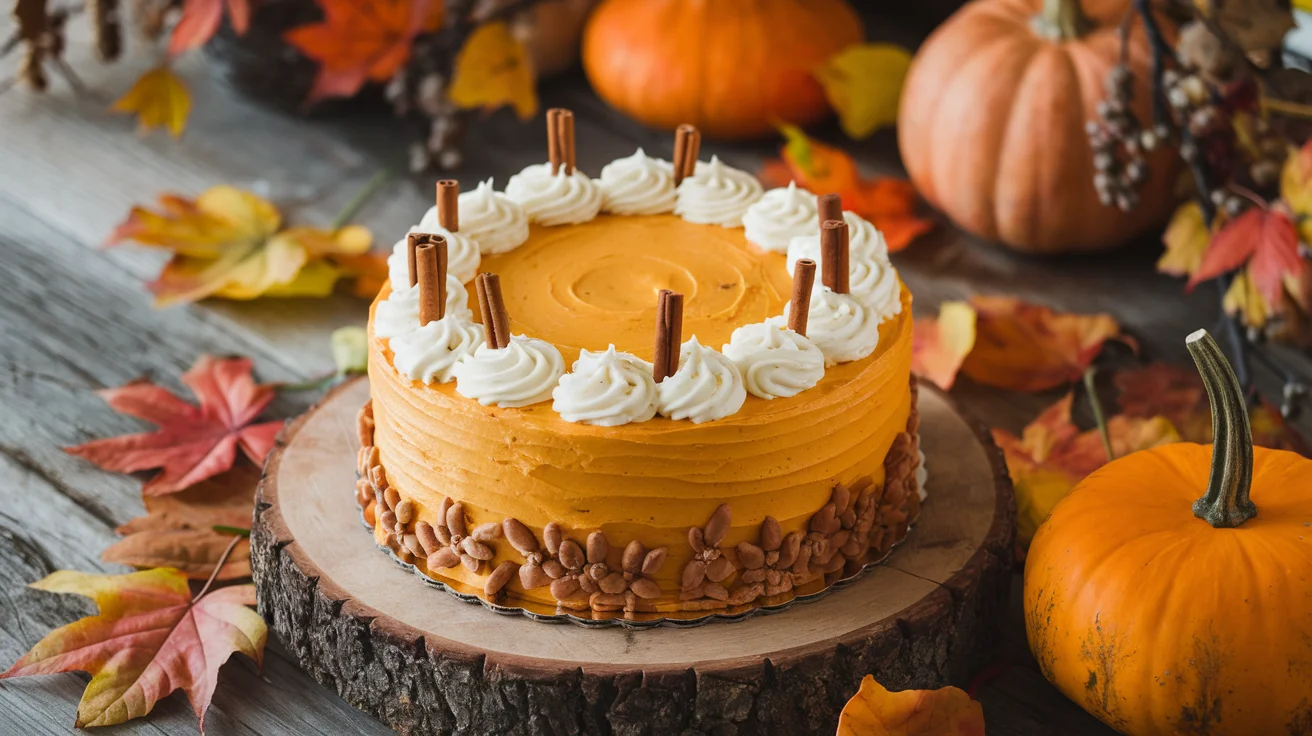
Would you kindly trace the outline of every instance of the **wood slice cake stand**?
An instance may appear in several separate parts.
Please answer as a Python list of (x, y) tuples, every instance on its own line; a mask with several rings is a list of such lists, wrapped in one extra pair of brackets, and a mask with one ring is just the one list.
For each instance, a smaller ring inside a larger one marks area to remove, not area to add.
[(839, 711), (869, 673), (893, 690), (960, 684), (987, 659), (1008, 599), (1014, 532), (1014, 502), (1003, 459), (984, 428), (963, 418), (944, 395), (928, 387), (920, 392), (921, 443), (927, 458), (929, 499), (908, 539), (885, 562), (845, 588), (777, 613), (689, 628), (593, 629), (496, 614), (432, 588), (381, 551), (362, 524), (353, 493), (356, 458), (356, 412), (368, 397), (368, 382), (362, 378), (334, 390), (315, 408), (288, 426), (271, 456), (260, 488), (251, 542), (260, 611), (310, 675), (402, 733), (481, 734), (833, 734)]

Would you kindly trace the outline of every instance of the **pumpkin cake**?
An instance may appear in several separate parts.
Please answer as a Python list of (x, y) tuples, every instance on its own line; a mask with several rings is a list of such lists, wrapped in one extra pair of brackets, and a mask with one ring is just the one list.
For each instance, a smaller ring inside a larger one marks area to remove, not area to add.
[(674, 163), (636, 153), (605, 166), (595, 181), (575, 168), (571, 113), (549, 111), (549, 163), (527, 167), (498, 192), (489, 181), (461, 194), (453, 181), (438, 182), (438, 203), (393, 251), (390, 277), (370, 310), (370, 401), (361, 412), (358, 501), (377, 541), (421, 574), (463, 596), (536, 614), (638, 622), (744, 613), (822, 590), (887, 555), (919, 513), (921, 478), (911, 354), (911, 295), (896, 276), (879, 231), (828, 195), (819, 198), (792, 186), (765, 192), (755, 178), (718, 161), (697, 162), (699, 134), (688, 126), (679, 129)]

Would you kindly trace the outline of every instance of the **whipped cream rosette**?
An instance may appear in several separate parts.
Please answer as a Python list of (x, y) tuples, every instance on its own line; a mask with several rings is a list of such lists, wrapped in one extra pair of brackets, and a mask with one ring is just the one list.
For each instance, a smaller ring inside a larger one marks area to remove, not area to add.
[[(843, 218), (848, 225), (850, 258), (854, 261), (864, 259), (888, 261), (887, 245), (882, 233), (867, 220), (850, 211), (844, 211)], [(816, 229), (807, 234), (794, 237), (787, 245), (787, 265), (790, 274), (796, 259), (809, 258), (819, 263), (821, 259), (821, 246), (818, 224)]]
[(818, 231), (819, 225), (815, 195), (797, 188), (791, 181), (787, 187), (770, 190), (748, 208), (742, 219), (747, 240), (765, 250), (777, 252), (786, 252), (793, 238), (808, 236)]
[(704, 346), (694, 336), (681, 346), (678, 370), (657, 385), (659, 402), (658, 409), (660, 414), (675, 420), (688, 419), (698, 424), (730, 416), (741, 408), (746, 398), (746, 391), (742, 376), (734, 363), (721, 353)]
[(748, 173), (725, 165), (716, 157), (712, 157), (711, 161), (704, 165), (698, 164), (693, 175), (684, 179), (678, 187), (675, 214), (692, 223), (719, 225), (725, 227), (742, 227), (744, 214), (763, 194), (762, 186), (756, 178)]
[(742, 374), (747, 392), (763, 399), (790, 397), (815, 386), (823, 378), (825, 371), (825, 357), (819, 348), (808, 338), (784, 326), (767, 321), (743, 326), (734, 330), (730, 342), (722, 347), (723, 354), (735, 364)]
[[(430, 209), (419, 225), (410, 228), (408, 234), (417, 232), (438, 234), (446, 238), (448, 255), (448, 274), (455, 277), (460, 283), (468, 283), (477, 274), (481, 259), (479, 247), (475, 241), (463, 232), (451, 232), (437, 225), (435, 219), (430, 223), (430, 215), (436, 218), (435, 209)], [(403, 237), (395, 245), (387, 260), (389, 275), (393, 288), (407, 286), (409, 278), (407, 246), (408, 237)]]
[[(374, 334), (381, 338), (394, 338), (408, 333), (420, 327), (419, 319), (420, 307), (420, 290), (418, 286), (403, 286), (407, 282), (403, 280), (399, 289), (394, 281), (393, 289), (388, 298), (377, 305), (374, 316)], [(466, 320), (472, 319), (472, 312), (467, 305), (468, 297), (463, 284), (454, 276), (448, 273), (446, 280), (447, 295), (444, 316), (456, 315)]]
[[(824, 354), (826, 366), (858, 360), (873, 353), (878, 344), (880, 317), (874, 309), (849, 294), (836, 293), (827, 287), (816, 285), (811, 294), (809, 316), (806, 329), (807, 337)], [(783, 316), (771, 318), (768, 322), (778, 325), (786, 325), (791, 305), (785, 305)]]
[(596, 352), (582, 350), (570, 373), (563, 375), (553, 392), (553, 409), (566, 421), (609, 427), (650, 420), (657, 412), (657, 386), (652, 375), (652, 365), (629, 353), (617, 352), (613, 343), (606, 351)]
[(453, 367), (457, 393), (485, 405), (493, 405), (505, 408), (521, 407), (549, 400), (564, 371), (564, 360), (560, 353), (551, 343), (522, 335), (513, 335), (505, 348), (490, 348), (485, 341)]
[(389, 345), (394, 355), (394, 364), (398, 371), (412, 380), (427, 384), (446, 383), (454, 380), (453, 368), (463, 358), (473, 353), (485, 339), (484, 326), (473, 322), (466, 316), (449, 310), (443, 318), (418, 327), (405, 334), (392, 338)]
[(673, 168), (671, 162), (647, 156), (640, 147), (633, 155), (615, 160), (602, 168), (600, 178), (595, 180), (603, 196), (603, 212), (619, 215), (651, 215), (668, 213), (674, 210), (677, 198), (673, 178)]
[(505, 253), (523, 244), (529, 238), (529, 220), (522, 207), (510, 197), (493, 189), (491, 178), (480, 183), (474, 191), (461, 193), (458, 198), (460, 232), (474, 241), (484, 255)]
[(506, 188), (506, 196), (519, 203), (531, 222), (546, 226), (553, 226), (583, 223), (594, 219), (601, 209), (603, 198), (601, 189), (593, 180), (576, 168), (566, 174), (567, 167), (561, 166), (556, 174), (551, 174), (552, 164), (533, 164), (511, 177)]

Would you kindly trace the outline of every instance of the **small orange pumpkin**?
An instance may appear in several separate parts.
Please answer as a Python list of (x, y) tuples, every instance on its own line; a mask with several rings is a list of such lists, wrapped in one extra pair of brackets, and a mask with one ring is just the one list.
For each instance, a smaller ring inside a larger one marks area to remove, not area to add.
[(624, 114), (652, 127), (671, 129), (682, 123), (692, 123), (708, 136), (724, 139), (741, 139), (771, 134), (779, 120), (804, 125), (826, 117), (831, 109), (812, 71), (836, 52), (863, 39), (861, 18), (842, 0), (606, 0), (598, 6), (583, 33), (583, 66), (597, 95)]
[(1062, 499), (1035, 535), (1025, 566), (1024, 607), (1029, 643), (1045, 676), (1075, 702), (1117, 730), (1136, 736), (1179, 734), (1246, 736), (1312, 733), (1312, 461), (1288, 451), (1253, 448), (1246, 405), (1232, 369), (1211, 336), (1200, 330), (1187, 343), (1204, 379), (1212, 406), (1215, 442), (1211, 448), (1186, 442), (1134, 453), (1103, 466)]
[[(1161, 147), (1148, 159), (1149, 179), (1141, 189), (1142, 203), (1129, 213), (1101, 204), (1093, 185), (1092, 151), (1085, 128), (1105, 94), (1105, 78), (1120, 56), (1118, 26), (1130, 10), (1130, 0), (1082, 0), (1050, 0), (979, 0), (965, 5), (927, 39), (914, 59), (903, 88), (898, 123), (900, 150), (908, 173), (925, 199), (969, 232), (1025, 252), (1048, 253), (1101, 250), (1116, 246), (1166, 220), (1172, 210), (1178, 157)], [(1132, 100), (1141, 123), (1150, 126), (1149, 49), (1140, 23), (1130, 37), (1128, 64), (1136, 79)]]

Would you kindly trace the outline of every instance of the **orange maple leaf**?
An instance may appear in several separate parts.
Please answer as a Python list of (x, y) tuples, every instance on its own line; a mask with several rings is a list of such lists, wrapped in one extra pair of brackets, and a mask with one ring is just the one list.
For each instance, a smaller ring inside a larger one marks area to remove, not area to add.
[(180, 687), (186, 693), (201, 724), (212, 699), (221, 665), (236, 651), (248, 655), (259, 665), (267, 637), (265, 621), (248, 606), (256, 604), (254, 585), (228, 586), (193, 599), (186, 576), (176, 570), (162, 568), (121, 575), (98, 575), (62, 570), (30, 585), (37, 590), (84, 595), (94, 600), (100, 612), (53, 630), (1, 675), (0, 679), (84, 670), (93, 675), (78, 706), (76, 727), (111, 726), (148, 714), (156, 702)]
[(290, 29), (284, 36), (285, 40), (309, 58), (320, 63), (319, 72), (306, 100), (308, 104), (330, 97), (348, 97), (354, 95), (366, 81), (385, 82), (398, 72), (409, 59), (415, 37), (438, 30), (443, 24), (444, 6), (443, 0), (372, 0), (368, 2), (353, 0), (318, 0), (326, 18), (322, 22)]
[(933, 382), (944, 390), (950, 389), (964, 360), (973, 348), (976, 338), (976, 312), (970, 305), (964, 302), (943, 302), (938, 318), (917, 318), (913, 323), (912, 372)]
[(124, 473), (160, 468), (160, 472), (143, 486), (143, 494), (150, 496), (178, 491), (232, 468), (238, 448), (252, 461), (261, 467), (284, 421), (280, 420), (251, 424), (276, 395), (272, 385), (255, 384), (251, 374), (252, 362), (246, 358), (218, 359), (204, 354), (181, 378), (201, 402), (199, 406), (188, 403), (163, 388), (144, 380), (97, 392), (115, 410), (157, 424), (155, 431), (102, 439), (64, 449), (107, 470)]
[(1301, 275), (1303, 264), (1298, 248), (1298, 235), (1294, 222), (1279, 207), (1270, 209), (1255, 206), (1228, 222), (1214, 235), (1201, 263), (1188, 282), (1186, 291), (1191, 290), (1198, 284), (1235, 270), (1247, 262), (1249, 277), (1268, 305), (1279, 305), (1283, 293), (1286, 275), (1296, 278)]
[(963, 363), (962, 371), (973, 380), (987, 385), (1016, 391), (1035, 392), (1051, 389), (1079, 380), (1109, 339), (1119, 339), (1134, 347), (1133, 339), (1121, 336), (1118, 322), (1108, 314), (1082, 315), (1056, 312), (1046, 307), (1030, 304), (1013, 297), (974, 296), (970, 302), (977, 313), (977, 335), (974, 347)]
[(175, 56), (188, 50), (202, 46), (211, 39), (221, 23), (224, 7), (226, 3), (229, 19), (235, 32), (242, 36), (249, 28), (251, 10), (248, 0), (216, 0), (185, 0), (181, 15), (171, 34), (168, 53)]
[(769, 186), (785, 186), (791, 181), (816, 194), (839, 193), (845, 209), (852, 211), (871, 221), (884, 235), (890, 252), (896, 252), (905, 248), (916, 238), (933, 228), (933, 221), (916, 215), (919, 198), (913, 186), (905, 180), (890, 178), (865, 179), (860, 174), (855, 163), (849, 154), (811, 139), (798, 127), (785, 124), (779, 127), (786, 140), (782, 148), (780, 161), (767, 161), (760, 172), (760, 179)]
[(836, 736), (984, 736), (985, 732), (982, 706), (963, 691), (955, 687), (946, 687), (936, 690), (909, 690), (890, 692), (877, 682), (870, 674), (863, 678), (859, 691), (844, 706), (840, 716)]

